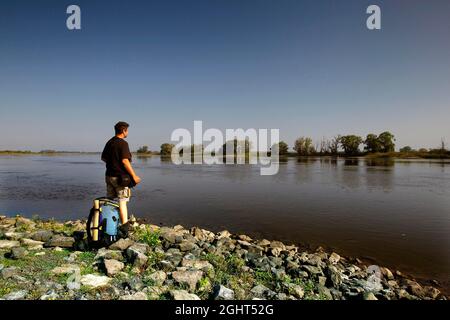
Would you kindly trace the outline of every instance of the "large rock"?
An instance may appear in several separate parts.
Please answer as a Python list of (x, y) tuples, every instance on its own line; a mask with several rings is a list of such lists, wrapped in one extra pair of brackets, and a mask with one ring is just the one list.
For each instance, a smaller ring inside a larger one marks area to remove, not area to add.
[(203, 272), (198, 270), (188, 270), (184, 271), (174, 271), (172, 274), (173, 279), (179, 283), (184, 283), (188, 284), (191, 290), (194, 291), (198, 282), (202, 277), (203, 276)]
[(26, 248), (20, 247), (16, 247), (12, 248), (9, 254), (9, 257), (16, 260), (24, 258), (28, 253), (28, 251), (24, 249)]
[(123, 251), (127, 249), (134, 244), (134, 241), (131, 240), (127, 238), (125, 239), (120, 239), (116, 242), (109, 246), (109, 249), (114, 250), (119, 250)]
[(214, 293), (214, 299), (219, 300), (233, 300), (235, 295), (233, 290), (230, 289), (222, 285), (218, 285), (220, 286), (216, 286)]
[(148, 249), (148, 245), (144, 246), (140, 244), (134, 244), (127, 249), (126, 252), (128, 259), (133, 265), (134, 267), (139, 269), (144, 267), (146, 264), (148, 260), (148, 258), (145, 253), (146, 253)]
[(42, 230), (34, 232), (31, 236), (31, 239), (38, 241), (46, 242), (50, 240), (53, 236), (53, 234), (51, 231), (47, 230)]
[(160, 230), (161, 237), (165, 240), (171, 244), (180, 243), (183, 241), (183, 237), (181, 232), (170, 228), (164, 227), (163, 226)]
[(24, 238), (20, 240), (22, 244), (22, 245), (26, 246), (29, 250), (39, 250), (43, 248), (43, 246), (44, 242), (40, 241), (38, 241), (26, 238)]
[(201, 300), (197, 295), (189, 293), (185, 290), (171, 290), (170, 293), (174, 300)]
[(207, 261), (201, 260), (197, 260), (185, 258), (182, 261), (182, 267), (184, 267), (201, 270), (205, 272), (209, 272), (210, 270), (214, 270), (214, 268), (212, 264)]
[(19, 274), (19, 269), (16, 267), (10, 267), (6, 268), (3, 268), (0, 273), (3, 279), (8, 279), (13, 277), (14, 276)]
[(51, 270), (51, 273), (58, 275), (61, 274), (70, 274), (78, 272), (78, 273), (80, 272), (80, 268), (78, 265), (70, 264), (64, 264), (66, 265), (58, 266)]
[(340, 261), (341, 257), (336, 253), (333, 252), (328, 259), (331, 264), (336, 264)]
[(3, 299), (8, 300), (23, 300), (26, 296), (28, 292), (25, 290), (18, 290), (20, 291), (13, 292), (8, 294), (4, 296), (3, 295)]
[(150, 274), (148, 277), (153, 283), (153, 285), (157, 286), (161, 286), (163, 284), (167, 277), (166, 273), (164, 271), (158, 270), (160, 271), (156, 271)]
[(276, 295), (276, 293), (263, 285), (257, 285), (251, 289), (251, 293), (257, 298), (263, 299), (270, 298), (268, 299), (275, 297)]
[(15, 247), (19, 247), (20, 246), (20, 242), (19, 241), (9, 240), (0, 240), (0, 249), (11, 249)]
[(88, 274), (81, 277), (81, 281), (80, 279), (81, 284), (89, 288), (96, 288), (103, 287), (107, 285), (108, 285), (111, 280), (111, 278), (104, 276), (96, 275), (92, 274)]
[(43, 245), (46, 247), (53, 247), (68, 248), (72, 248), (74, 244), (75, 241), (73, 237), (69, 237), (57, 235), (54, 236)]
[(119, 273), (124, 267), (124, 263), (121, 262), (113, 259), (105, 259), (104, 261), (104, 265), (106, 272), (108, 276), (113, 276)]
[(199, 247), (192, 241), (184, 240), (179, 245), (180, 250), (183, 251), (190, 251), (195, 249)]
[(123, 251), (117, 250), (112, 250), (104, 248), (100, 248), (102, 249), (99, 249), (95, 257), (95, 260), (112, 259), (120, 261), (123, 261), (124, 259), (122, 252)]

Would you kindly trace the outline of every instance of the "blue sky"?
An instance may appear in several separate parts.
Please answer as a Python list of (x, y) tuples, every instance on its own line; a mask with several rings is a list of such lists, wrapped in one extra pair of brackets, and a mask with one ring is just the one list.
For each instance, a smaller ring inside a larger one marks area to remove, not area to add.
[[(131, 124), (129, 142), (132, 149), (144, 144), (155, 150), (163, 142), (169, 141), (172, 130), (182, 127), (192, 129), (194, 120), (204, 120), (204, 128), (280, 128), (280, 137), (291, 145), (298, 136), (307, 135), (316, 140), (338, 134), (357, 134), (378, 133), (388, 130), (395, 134), (398, 146), (437, 147), (443, 137), (450, 145), (450, 1), (360, 1), (235, 0), (149, 1), (67, 1), (57, 0), (27, 1), (18, 0), (0, 2), (0, 116), (3, 133), (0, 137), (0, 149), (45, 149), (99, 151), (113, 132), (114, 123), (123, 119)], [(377, 3), (382, 9), (382, 30), (370, 31), (365, 28), (366, 7)], [(82, 14), (82, 31), (69, 31), (66, 27), (66, 7), (71, 4), (79, 4)]]

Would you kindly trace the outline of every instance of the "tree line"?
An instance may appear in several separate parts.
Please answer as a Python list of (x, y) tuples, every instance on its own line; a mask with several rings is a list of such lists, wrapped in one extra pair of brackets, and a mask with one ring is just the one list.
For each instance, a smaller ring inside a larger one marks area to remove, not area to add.
[[(314, 143), (311, 137), (302, 136), (296, 139), (292, 148), (298, 156), (335, 156), (339, 155), (354, 156), (365, 154), (380, 153), (385, 154), (390, 153), (395, 151), (395, 137), (390, 131), (385, 131), (377, 135), (372, 133), (367, 134), (365, 138), (354, 134), (346, 135), (338, 135), (330, 139), (323, 138), (319, 141)], [(401, 153), (422, 153), (447, 154), (450, 152), (446, 150), (444, 140), (442, 140), (440, 148), (432, 149), (423, 149), (415, 150), (408, 146), (399, 149)], [(225, 153), (227, 148), (234, 145), (235, 153), (239, 146), (245, 148), (245, 153), (249, 153), (250, 145), (248, 141), (238, 141), (235, 139), (225, 143), (219, 153)], [(280, 141), (279, 143), (272, 146), (270, 152), (276, 151), (281, 155), (288, 155), (293, 153), (289, 151), (290, 146), (284, 141)], [(170, 143), (163, 143), (160, 147), (160, 155), (166, 156), (170, 156), (174, 145)], [(141, 153), (150, 153), (147, 147), (143, 146), (136, 152)], [(204, 150), (191, 145), (191, 154), (196, 150)], [(182, 154), (183, 150), (179, 152)]]

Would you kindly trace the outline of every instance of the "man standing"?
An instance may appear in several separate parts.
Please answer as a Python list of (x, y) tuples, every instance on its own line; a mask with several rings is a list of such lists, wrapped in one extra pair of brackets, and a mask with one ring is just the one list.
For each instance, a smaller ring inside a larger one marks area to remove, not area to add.
[(141, 179), (135, 173), (131, 165), (132, 157), (128, 144), (124, 139), (128, 137), (128, 130), (129, 124), (121, 121), (114, 126), (115, 132), (115, 136), (110, 139), (106, 144), (102, 153), (101, 159), (106, 163), (106, 177), (105, 177), (107, 192), (107, 197), (113, 199), (118, 197), (119, 203), (120, 217), (122, 225), (120, 231), (126, 235), (129, 229), (127, 206), (130, 196), (130, 186), (140, 183)]

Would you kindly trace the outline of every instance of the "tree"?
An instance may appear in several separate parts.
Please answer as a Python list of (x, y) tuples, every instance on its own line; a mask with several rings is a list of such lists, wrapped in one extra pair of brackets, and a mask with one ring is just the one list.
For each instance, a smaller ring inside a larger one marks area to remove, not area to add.
[(359, 148), (360, 144), (362, 144), (363, 140), (360, 136), (352, 135), (345, 135), (347, 136), (343, 136), (340, 138), (340, 142), (344, 151), (346, 155), (357, 155), (359, 152)]
[(288, 154), (288, 145), (284, 141), (280, 141), (279, 143), (273, 145), (271, 149), (271, 152), (278, 152), (279, 155), (284, 155)]
[(330, 153), (334, 155), (337, 155), (338, 153), (339, 147), (341, 136), (342, 135), (337, 135), (331, 140), (330, 145)]
[(385, 131), (378, 136), (378, 140), (380, 144), (381, 148), (381, 152), (393, 152), (395, 148), (395, 144), (394, 143), (395, 139), (393, 134), (387, 131)]
[(237, 138), (233, 139), (235, 140), (230, 140), (225, 142), (222, 147), (222, 151), (223, 155), (225, 155), (229, 152), (231, 152), (231, 149), (234, 149), (234, 155), (235, 157), (238, 153), (240, 154), (244, 154), (248, 155), (250, 153), (251, 145), (251, 144), (248, 138), (244, 140), (237, 140)]
[(149, 146), (144, 146), (140, 147), (137, 151), (138, 154), (145, 154), (149, 152), (148, 147)]
[(370, 153), (380, 152), (381, 150), (381, 144), (378, 136), (374, 134), (368, 134), (364, 142), (365, 144), (365, 150)]
[(300, 137), (295, 141), (294, 150), (297, 151), (298, 155), (309, 155), (315, 152), (315, 151), (314, 147), (312, 143), (312, 139), (308, 137)]
[(161, 155), (166, 156), (171, 155), (174, 145), (172, 144), (167, 143), (163, 143), (160, 148), (161, 148), (160, 153)]
[(400, 148), (400, 152), (407, 153), (412, 152), (413, 150), (410, 146), (406, 146), (402, 148)]

